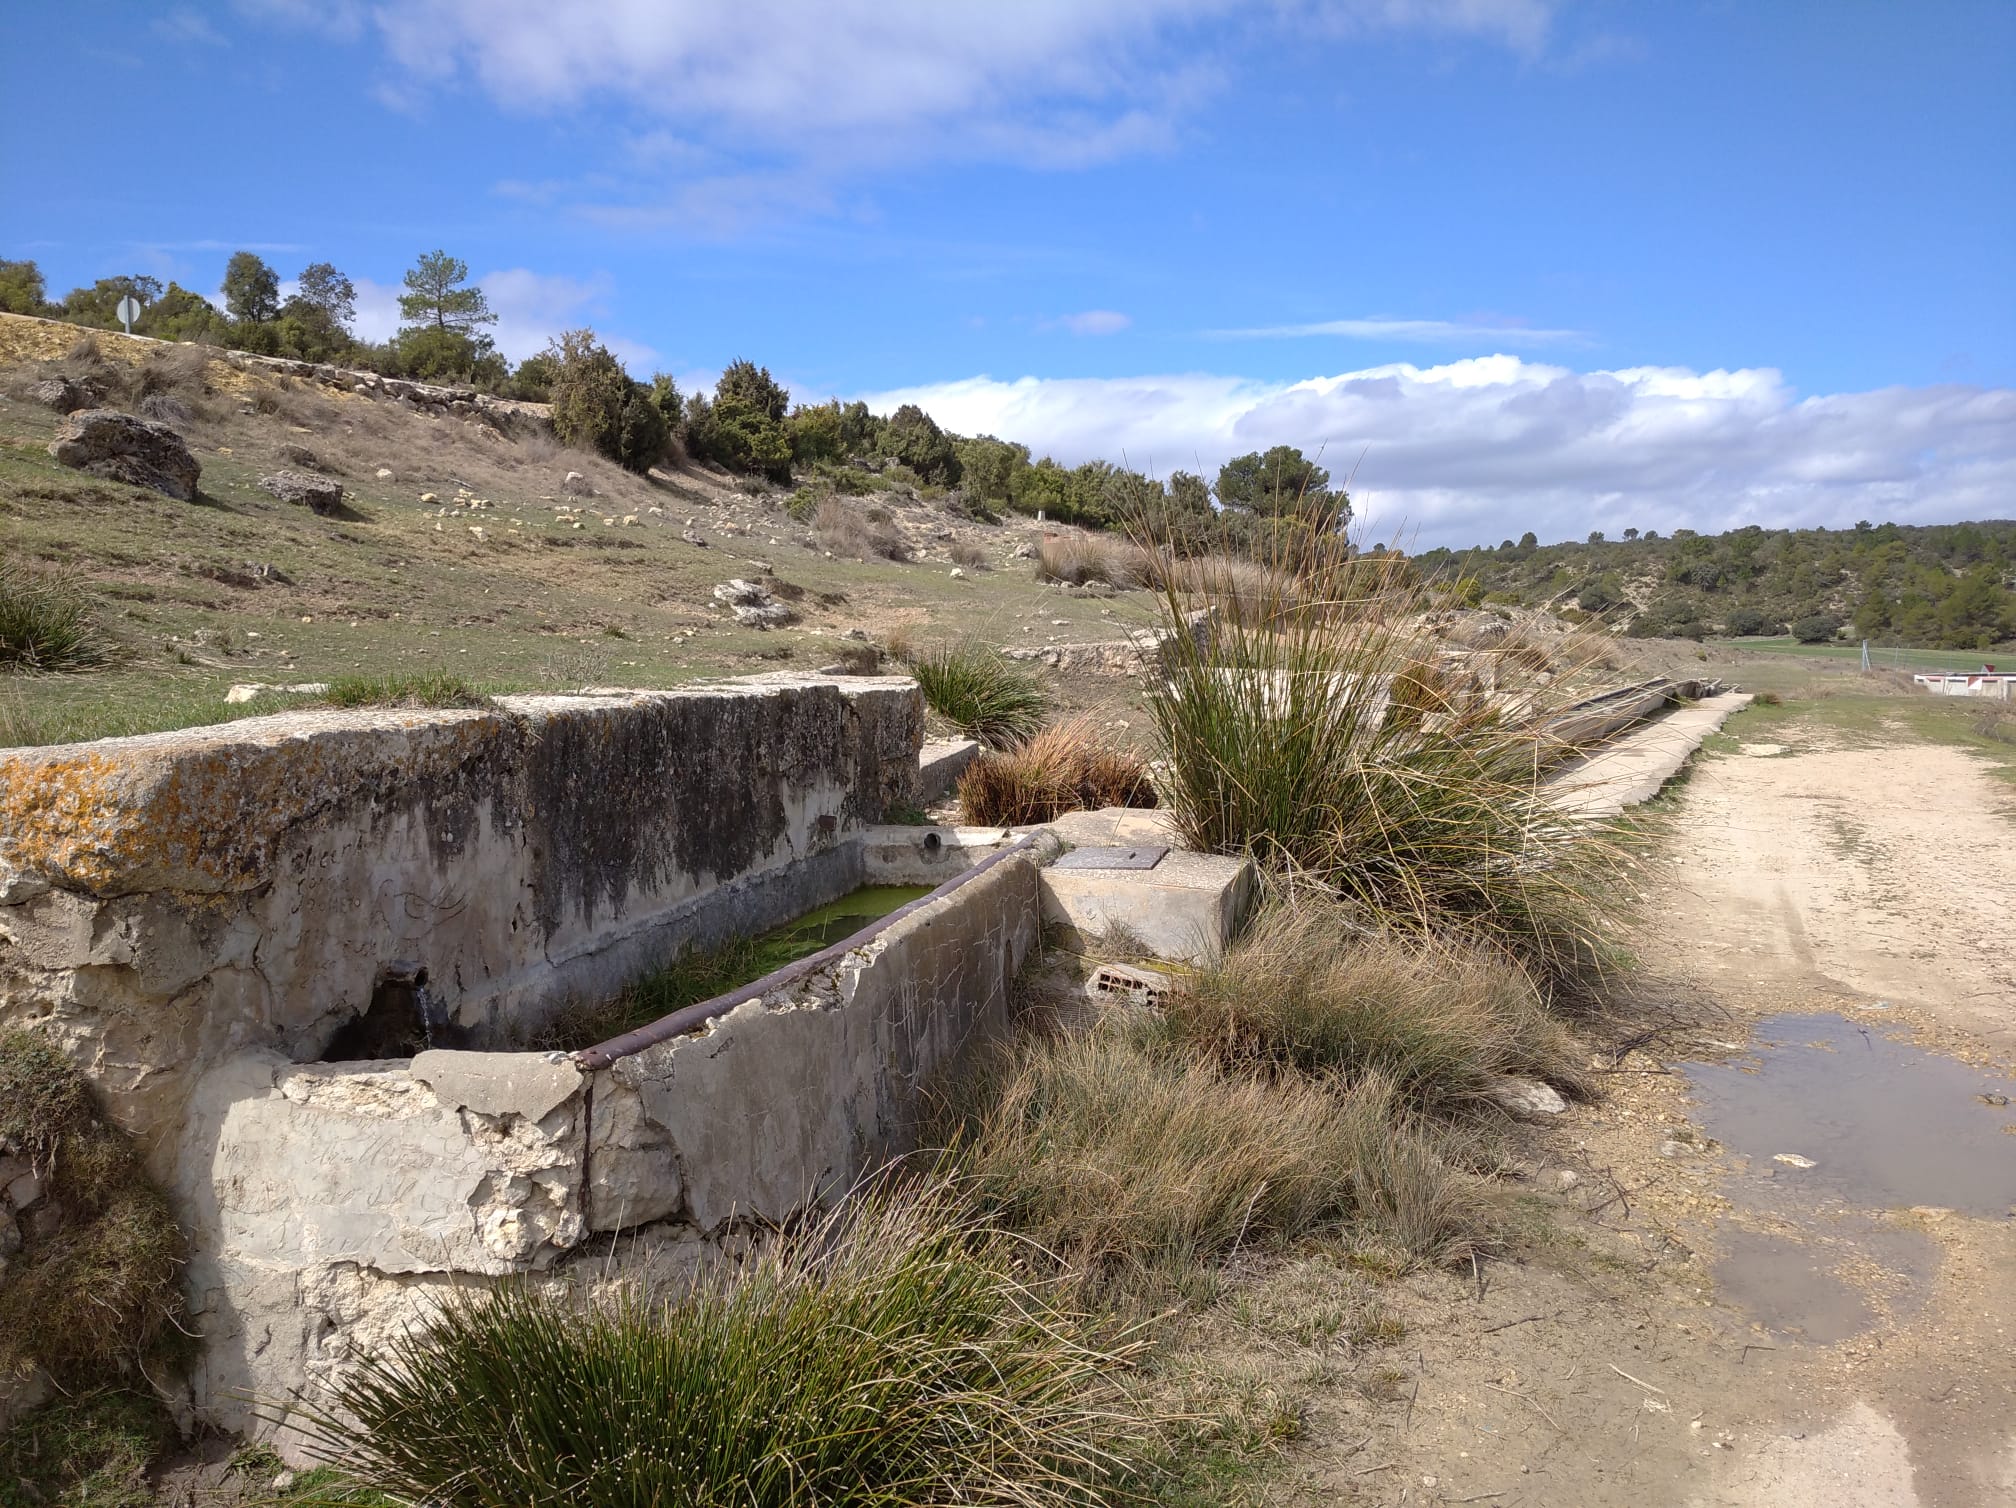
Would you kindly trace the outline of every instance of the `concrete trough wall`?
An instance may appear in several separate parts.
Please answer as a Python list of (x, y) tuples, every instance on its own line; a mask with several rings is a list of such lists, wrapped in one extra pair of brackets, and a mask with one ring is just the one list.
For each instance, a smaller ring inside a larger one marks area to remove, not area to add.
[(191, 1083), (210, 1066), (253, 1048), (312, 1062), (365, 1010), (395, 962), (424, 966), (442, 1027), (435, 1045), (507, 1046), (570, 995), (604, 994), (689, 943), (766, 928), (843, 894), (861, 881), (855, 832), (913, 796), (922, 707), (912, 681), (779, 676), (659, 692), (501, 698), (495, 710), (303, 712), (96, 744), (0, 751), (0, 1023), (41, 1020), (89, 1067), (118, 1119), (154, 1150), (173, 1145)]
[[(228, 1428), (259, 1427), (248, 1398), (282, 1399), (417, 1320), (450, 1284), (563, 1271), (577, 1254), (607, 1278), (683, 1269), (848, 1188), (879, 1163), (914, 1146), (926, 1086), (1009, 1026), (1009, 986), (1039, 937), (1038, 867), (1019, 854), (891, 924), (869, 944), (774, 996), (748, 1002), (705, 1027), (588, 1073), (564, 1054), (429, 1051), (407, 1062), (296, 1065), (271, 1052), (249, 1052), (212, 1068), (194, 1093), (174, 1191), (195, 1236), (189, 1284), (203, 1351), (191, 1383), (196, 1412)], [(613, 1249), (593, 1238), (621, 1231)]]

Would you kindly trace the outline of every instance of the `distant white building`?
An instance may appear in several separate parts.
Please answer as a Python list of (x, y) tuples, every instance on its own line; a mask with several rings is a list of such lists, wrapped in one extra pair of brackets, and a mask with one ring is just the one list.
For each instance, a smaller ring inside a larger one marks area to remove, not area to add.
[(2000, 698), (2006, 700), (2012, 698), (2012, 686), (2016, 686), (2016, 671), (1998, 671), (1993, 664), (1984, 664), (1981, 670), (1973, 672), (1939, 672), (1915, 673), (1913, 680), (1931, 693), (1939, 695)]

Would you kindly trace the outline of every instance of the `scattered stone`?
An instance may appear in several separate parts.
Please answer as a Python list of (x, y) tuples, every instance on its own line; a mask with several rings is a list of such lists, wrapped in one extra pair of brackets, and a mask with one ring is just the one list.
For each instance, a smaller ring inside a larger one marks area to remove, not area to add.
[(1551, 1086), (1536, 1080), (1505, 1076), (1492, 1081), (1486, 1088), (1486, 1095), (1508, 1114), (1524, 1117), (1558, 1115), (1567, 1109), (1565, 1100)]
[(949, 574), (952, 579), (965, 579), (966, 573), (962, 568), (953, 567)]
[(700, 548), (708, 548), (708, 541), (696, 530), (690, 527), (682, 531), (681, 537), (684, 542)]
[(292, 465), (304, 467), (317, 472), (329, 470), (316, 453), (304, 446), (289, 443), (282, 445), (279, 450), (280, 457)]
[(65, 415), (94, 405), (102, 399), (94, 384), (65, 377), (56, 377), (35, 384), (30, 390), (32, 400)]
[(284, 695), (317, 696), (325, 694), (329, 688), (326, 683), (317, 682), (283, 685), (256, 683), (237, 683), (228, 688), (224, 698), (226, 704), (239, 705), (251, 702), (263, 695)]
[(421, 504), (433, 504), (438, 502), (438, 495), (430, 491), (420, 494), (418, 499)]
[(352, 385), (351, 390), (355, 395), (368, 397), (372, 395), (374, 389), (368, 384), (361, 381)]
[(343, 492), (342, 484), (320, 477), (303, 475), (293, 471), (283, 471), (260, 479), (258, 484), (261, 489), (283, 501), (305, 505), (318, 515), (328, 516), (337, 512), (341, 507)]
[(74, 411), (64, 421), (47, 450), (60, 464), (94, 475), (154, 490), (183, 502), (195, 498), (201, 467), (181, 437), (169, 426), (105, 408)]
[(375, 477), (379, 480), (386, 480), (393, 479), (394, 473), (392, 469), (380, 466), (375, 472)]
[(1031, 544), (1026, 541), (1017, 545), (1008, 558), (1012, 560), (1021, 560), (1032, 559), (1037, 556), (1037, 549)]
[(1799, 1154), (1791, 1153), (1774, 1154), (1773, 1161), (1797, 1169), (1809, 1169), (1818, 1165), (1815, 1161)]
[(1557, 1189), (1565, 1192), (1573, 1189), (1580, 1185), (1582, 1181), (1581, 1175), (1576, 1170), (1563, 1168), (1557, 1171), (1554, 1176), (1554, 1182)]
[(2008, 1106), (2011, 1102), (2009, 1096), (2000, 1093), (1988, 1092), (1976, 1096), (1977, 1100), (1984, 1105), (1993, 1108), (2000, 1108)]
[(790, 607), (775, 600), (769, 589), (760, 583), (737, 578), (714, 587), (713, 594), (715, 599), (729, 606), (738, 624), (765, 630), (795, 622), (798, 616)]
[(562, 493), (571, 496), (589, 497), (594, 495), (594, 491), (584, 474), (571, 469), (566, 473), (561, 486)]

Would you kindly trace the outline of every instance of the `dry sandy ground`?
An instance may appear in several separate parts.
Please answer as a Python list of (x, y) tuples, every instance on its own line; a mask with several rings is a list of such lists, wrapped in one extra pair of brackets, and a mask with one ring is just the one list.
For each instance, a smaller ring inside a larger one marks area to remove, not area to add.
[[(1832, 1013), (1854, 1046), (1933, 1049), (1937, 1072), (1994, 1082), (2016, 1068), (2016, 834), (2007, 789), (1965, 751), (1915, 742), (1852, 748), (1800, 722), (1795, 742), (1705, 756), (1673, 800), (1675, 870), (1643, 949), (1653, 1002), (1689, 1019), (1620, 1059), (1602, 1104), (1575, 1107), (1531, 1143), (1530, 1185), (1552, 1231), (1516, 1262), (1396, 1284), (1386, 1295), (1411, 1332), (1398, 1348), (1341, 1358), (1345, 1386), (1316, 1385), (1282, 1502), (1748, 1508), (1963, 1508), (2016, 1502), (2016, 1205), (1963, 1214), (1905, 1194), (1868, 1202), (1817, 1197), (1768, 1151), (1746, 1157), (1712, 1139), (1699, 1086), (1671, 1065), (1702, 1057), (1740, 1063), (1753, 1026), (1777, 1013)], [(1925, 1108), (1970, 1127), (1970, 1167), (1920, 1166), (1924, 1176), (2016, 1175), (2016, 1134), (2016, 1112), (1960, 1092)], [(1823, 1169), (1836, 1149), (1824, 1113), (1787, 1102), (1780, 1118)], [(1321, 1379), (1325, 1359), (1284, 1346), (1260, 1371), (1281, 1379)]]

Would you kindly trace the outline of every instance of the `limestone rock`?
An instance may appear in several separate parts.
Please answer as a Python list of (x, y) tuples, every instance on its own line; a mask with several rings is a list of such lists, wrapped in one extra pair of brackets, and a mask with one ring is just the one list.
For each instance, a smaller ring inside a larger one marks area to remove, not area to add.
[(1562, 1113), (1567, 1107), (1563, 1097), (1550, 1086), (1537, 1080), (1506, 1076), (1495, 1080), (1485, 1090), (1489, 1098), (1509, 1114), (1523, 1118), (1553, 1116)]
[(767, 629), (795, 622), (798, 616), (791, 608), (775, 599), (770, 589), (761, 583), (735, 578), (712, 589), (715, 599), (730, 607), (738, 625)]
[(201, 467), (181, 437), (169, 426), (109, 409), (91, 408), (70, 413), (48, 448), (58, 463), (91, 474), (154, 490), (181, 501), (191, 500), (196, 494)]
[(324, 478), (290, 471), (282, 471), (260, 479), (258, 484), (262, 490), (283, 501), (304, 504), (317, 514), (326, 516), (335, 513), (341, 506), (343, 491), (341, 484)]
[(566, 473), (560, 489), (564, 495), (585, 497), (594, 495), (594, 490), (584, 475), (578, 471), (571, 470)]
[(681, 537), (684, 542), (702, 548), (708, 547), (708, 541), (696, 530), (690, 527), (682, 531)]
[(101, 396), (94, 383), (59, 376), (35, 384), (29, 391), (33, 401), (65, 414), (96, 405)]

